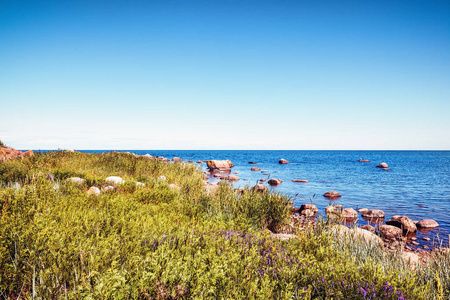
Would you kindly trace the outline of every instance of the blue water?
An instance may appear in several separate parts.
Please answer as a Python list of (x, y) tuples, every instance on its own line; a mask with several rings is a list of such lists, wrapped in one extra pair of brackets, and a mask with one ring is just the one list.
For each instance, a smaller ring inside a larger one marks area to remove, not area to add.
[[(262, 178), (269, 178), (262, 173), (270, 173), (270, 178), (283, 179), (283, 183), (277, 187), (271, 187), (272, 190), (287, 194), (293, 198), (295, 206), (311, 202), (317, 206), (322, 216), (324, 215), (324, 208), (331, 203), (342, 204), (344, 207), (378, 209), (385, 211), (386, 220), (395, 215), (405, 215), (416, 221), (423, 219), (435, 219), (441, 226), (437, 229), (417, 232), (418, 243), (425, 244), (439, 243), (438, 238), (447, 246), (450, 232), (450, 151), (277, 151), (246, 151), (168, 150), (123, 150), (141, 155), (147, 153), (153, 156), (163, 156), (170, 159), (176, 155), (186, 161), (217, 159), (230, 159), (234, 164), (233, 172), (237, 171), (241, 180), (234, 183), (234, 187), (252, 186)], [(326, 191), (335, 190), (342, 194), (341, 198), (332, 201), (322, 196)], [(382, 162), (386, 162), (391, 170), (385, 171), (375, 166)], [(306, 179), (309, 183), (292, 183), (292, 179)], [(282, 157), (291, 163), (283, 165), (277, 163)], [(254, 166), (261, 168), (263, 172), (249, 170)], [(359, 217), (358, 224), (365, 225), (367, 221)], [(422, 240), (423, 237), (430, 237), (432, 241), (427, 243)], [(369, 162), (358, 162), (360, 158), (371, 160)], [(198, 166), (206, 171), (206, 163)], [(215, 178), (210, 178), (211, 182), (220, 180)], [(84, 152), (106, 152), (89, 150)], [(253, 160), (258, 164), (247, 164)]]

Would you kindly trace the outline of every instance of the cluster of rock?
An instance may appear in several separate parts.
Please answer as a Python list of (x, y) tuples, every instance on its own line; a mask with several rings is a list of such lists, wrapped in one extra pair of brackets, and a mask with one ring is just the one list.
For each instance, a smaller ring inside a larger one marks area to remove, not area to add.
[(11, 148), (12, 147), (0, 147), (0, 161), (5, 161), (7, 160), (19, 158), (30, 157), (34, 156), (34, 154), (32, 150), (27, 151), (25, 152)]
[[(110, 176), (105, 179), (105, 181), (108, 185), (104, 186), (100, 188), (96, 186), (92, 186), (88, 189), (87, 193), (89, 196), (94, 195), (92, 196), (97, 196), (101, 194), (103, 192), (111, 191), (115, 189), (117, 185), (118, 186), (126, 182), (121, 177), (117, 176)], [(80, 185), (85, 183), (85, 179), (78, 177), (71, 177), (66, 180), (66, 181), (71, 182), (71, 183)], [(136, 182), (136, 187), (145, 187), (145, 184), (141, 182)], [(159, 180), (161, 179), (165, 180), (165, 176), (161, 176), (157, 179)]]

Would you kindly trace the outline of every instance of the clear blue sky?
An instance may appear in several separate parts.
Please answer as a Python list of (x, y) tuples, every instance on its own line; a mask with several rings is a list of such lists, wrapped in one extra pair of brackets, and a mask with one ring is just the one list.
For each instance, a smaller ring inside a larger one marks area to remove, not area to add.
[(33, 1), (1, 0), (0, 5), (0, 140), (19, 149), (361, 149), (450, 149), (450, 1), (103, 1)]

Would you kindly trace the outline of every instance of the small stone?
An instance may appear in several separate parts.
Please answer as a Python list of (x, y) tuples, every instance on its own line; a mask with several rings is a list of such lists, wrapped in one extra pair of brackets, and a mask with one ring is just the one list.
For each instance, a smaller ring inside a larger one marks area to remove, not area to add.
[(424, 237), (423, 240), (428, 241), (432, 240), (431, 239), (427, 237)]
[(251, 171), (259, 171), (262, 169), (257, 167), (253, 167), (252, 166)]
[(68, 181), (72, 181), (70, 182), (78, 184), (82, 184), (86, 181), (84, 179), (77, 177), (71, 177), (66, 180)]
[(87, 193), (89, 194), (87, 195), (96, 195), (94, 196), (100, 195), (101, 192), (99, 188), (97, 187), (96, 187), (92, 186), (94, 187), (90, 187)]
[(292, 180), (292, 182), (296, 182), (307, 183), (308, 181), (309, 180), (304, 180), (294, 179), (296, 180)]
[(284, 159), (280, 159), (279, 162), (279, 164), (289, 164), (289, 161), (288, 161)]
[[(318, 213), (318, 209), (316, 205), (312, 204), (302, 204), (299, 211), (300, 213), (306, 215), (312, 213), (314, 215)], [(309, 210), (310, 212), (306, 212), (306, 210)]]
[(388, 168), (388, 165), (387, 164), (383, 162), (383, 163), (380, 164), (375, 167), (382, 168)]
[(115, 184), (122, 184), (124, 182), (122, 178), (117, 176), (110, 176), (106, 178), (105, 181), (108, 182)]
[(165, 181), (166, 179), (166, 177), (162, 175), (163, 176), (159, 176), (157, 179), (160, 181)]
[(261, 184), (256, 184), (255, 186), (251, 188), (251, 191), (260, 192), (258, 193), (263, 193), (268, 191), (268, 187)]
[(103, 187), (102, 190), (104, 192), (112, 190), (114, 190), (114, 187), (110, 185), (109, 186)]

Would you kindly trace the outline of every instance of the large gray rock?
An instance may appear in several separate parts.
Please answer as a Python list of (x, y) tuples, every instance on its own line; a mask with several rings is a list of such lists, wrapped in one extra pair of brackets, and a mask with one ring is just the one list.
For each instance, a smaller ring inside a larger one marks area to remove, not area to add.
[(124, 182), (122, 178), (118, 176), (110, 176), (106, 178), (105, 181), (110, 183), (117, 184), (122, 184)]

